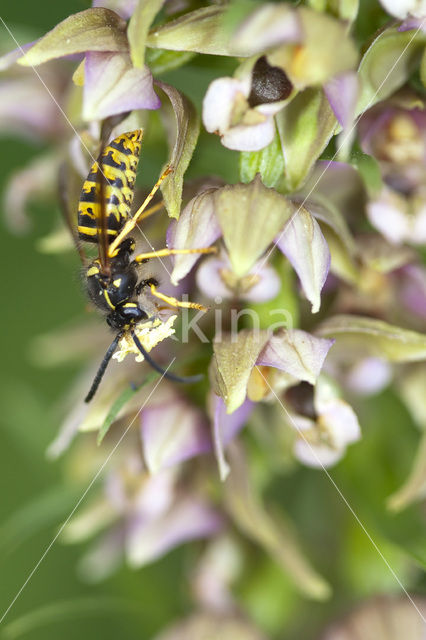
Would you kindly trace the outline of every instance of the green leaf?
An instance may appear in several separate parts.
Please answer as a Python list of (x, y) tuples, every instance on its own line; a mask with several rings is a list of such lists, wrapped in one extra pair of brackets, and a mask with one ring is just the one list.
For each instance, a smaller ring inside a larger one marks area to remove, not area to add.
[(216, 394), (223, 398), (229, 415), (242, 405), (245, 399), (248, 381), (252, 370), (255, 364), (260, 352), (268, 340), (269, 334), (267, 330), (247, 330), (240, 331), (237, 335), (229, 334), (222, 335), (220, 340), (215, 340), (213, 344), (213, 357), (211, 369), (214, 390)]
[(136, 615), (140, 610), (139, 604), (135, 603), (130, 603), (126, 600), (121, 600), (116, 598), (104, 597), (91, 598), (86, 597), (67, 601), (54, 602), (47, 605), (31, 611), (15, 620), (3, 628), (1, 636), (5, 640), (13, 640), (29, 634), (29, 633), (52, 624), (56, 624), (67, 621), (71, 623), (77, 618), (90, 616), (127, 614), (132, 613)]
[(406, 82), (419, 63), (426, 43), (426, 34), (421, 31), (416, 32), (410, 31), (399, 32), (395, 26), (382, 32), (373, 42), (366, 52), (360, 64), (359, 71), (361, 82), (361, 93), (358, 101), (356, 113), (360, 114), (378, 102), (385, 99), (391, 95)]
[(413, 331), (401, 328), (373, 318), (342, 314), (330, 318), (320, 325), (316, 332), (320, 336), (336, 338), (336, 346), (347, 349), (347, 353), (351, 353), (350, 349), (355, 350), (359, 357), (363, 353), (383, 358), (392, 362), (412, 362), (426, 359), (426, 335)]
[(18, 63), (24, 66), (36, 66), (53, 59), (78, 53), (83, 53), (89, 50), (95, 51), (123, 52), (128, 51), (128, 43), (126, 35), (126, 22), (111, 10), (104, 8), (91, 8), (72, 15), (61, 22), (37, 42), (23, 57), (19, 59)]
[(200, 129), (200, 122), (198, 114), (192, 102), (182, 93), (170, 85), (157, 81), (156, 85), (167, 95), (168, 101), (163, 101), (161, 112), (164, 118), (166, 129), (169, 135), (169, 145), (170, 151), (169, 163), (173, 168), (173, 172), (162, 182), (161, 189), (163, 197), (169, 216), (178, 219), (180, 214), (184, 175), (192, 157), (197, 142)]
[(285, 165), (285, 178), (284, 185), (287, 192), (292, 192), (300, 188), (318, 158), (327, 145), (335, 130), (337, 121), (326, 97), (322, 89), (307, 89), (298, 95), (281, 111), (275, 116), (281, 142)]
[(42, 494), (36, 497), (28, 504), (21, 507), (6, 520), (0, 527), (0, 548), (3, 556), (21, 546), (25, 541), (44, 529), (51, 526), (57, 526), (58, 522), (67, 515), (81, 495), (81, 488), (66, 486), (55, 486)]
[(243, 183), (247, 183), (254, 179), (257, 173), (259, 173), (263, 182), (266, 187), (275, 187), (284, 174), (284, 160), (280, 140), (277, 132), (274, 138), (268, 146), (259, 151), (253, 152), (240, 152), (240, 178)]
[(159, 373), (153, 372), (145, 378), (142, 384), (134, 388), (130, 387), (125, 388), (120, 395), (116, 398), (101, 427), (99, 430), (97, 438), (97, 444), (100, 445), (121, 410), (132, 397), (142, 388), (159, 377)]
[(141, 68), (144, 66), (145, 58), (145, 48), (149, 29), (155, 17), (163, 5), (164, 0), (139, 0), (138, 4), (130, 19), (127, 32), (130, 48), (130, 55), (134, 67)]
[(319, 600), (327, 599), (331, 594), (330, 586), (310, 565), (301, 548), (291, 524), (282, 512), (268, 512), (262, 503), (260, 497), (255, 494), (252, 488), (253, 484), (249, 476), (249, 468), (241, 450), (234, 445), (228, 448), (231, 470), (230, 476), (227, 481), (225, 496), (227, 508), (237, 527), (247, 536), (262, 547), (291, 579), (296, 586), (305, 596)]
[(215, 191), (213, 195), (216, 212), (222, 231), (234, 273), (239, 277), (245, 276), (265, 251), (285, 224), (289, 220), (295, 209), (294, 205), (282, 195), (278, 194), (275, 190), (265, 187), (258, 176), (248, 185), (240, 184), (226, 186)]
[(230, 39), (227, 30), (223, 28), (224, 24), (224, 15), (227, 10), (226, 6), (219, 6), (215, 5), (201, 8), (185, 14), (177, 19), (154, 28), (148, 36), (147, 43), (149, 47), (202, 53), (207, 54), (231, 56), (245, 54), (240, 52), (236, 52), (230, 48)]
[(190, 61), (196, 54), (192, 52), (180, 51), (175, 51), (160, 49), (146, 48), (146, 62), (153, 75), (155, 76), (178, 68)]

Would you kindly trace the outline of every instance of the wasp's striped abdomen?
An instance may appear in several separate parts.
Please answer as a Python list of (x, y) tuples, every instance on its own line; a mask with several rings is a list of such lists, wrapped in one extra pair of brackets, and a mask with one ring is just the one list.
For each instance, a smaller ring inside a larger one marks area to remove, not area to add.
[(81, 240), (98, 243), (98, 229), (101, 229), (101, 187), (100, 180), (102, 171), (104, 182), (105, 226), (108, 236), (108, 242), (111, 243), (118, 234), (129, 216), (134, 193), (134, 187), (143, 131), (139, 129), (122, 135), (116, 138), (105, 148), (100, 157), (92, 166), (89, 175), (84, 183), (79, 202), (78, 217), (78, 233)]

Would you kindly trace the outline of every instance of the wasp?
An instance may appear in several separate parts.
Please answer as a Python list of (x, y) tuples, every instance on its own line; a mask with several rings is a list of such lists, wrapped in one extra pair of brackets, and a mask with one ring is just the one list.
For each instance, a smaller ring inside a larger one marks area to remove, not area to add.
[[(136, 212), (131, 215), (135, 184), (143, 134), (142, 128), (120, 135), (104, 146), (98, 158), (93, 164), (83, 186), (79, 200), (77, 230), (77, 244), (84, 263), (86, 287), (89, 298), (98, 310), (103, 313), (109, 326), (116, 334), (99, 367), (85, 401), (89, 402), (95, 395), (110, 360), (125, 333), (130, 333), (136, 347), (148, 363), (166, 378), (179, 382), (195, 382), (203, 376), (180, 377), (165, 370), (148, 354), (135, 332), (137, 323), (152, 320), (138, 299), (144, 289), (149, 288), (151, 294), (171, 306), (206, 310), (202, 305), (177, 300), (158, 291), (158, 281), (154, 278), (140, 279), (137, 267), (151, 259), (185, 253), (210, 253), (215, 251), (214, 247), (198, 249), (163, 249), (146, 253), (135, 254), (136, 246), (135, 240), (129, 235), (143, 219), (159, 208), (157, 205), (147, 208), (164, 179), (172, 172), (172, 167), (168, 166)], [(91, 243), (97, 246), (97, 257), (90, 261), (81, 249), (80, 242)]]

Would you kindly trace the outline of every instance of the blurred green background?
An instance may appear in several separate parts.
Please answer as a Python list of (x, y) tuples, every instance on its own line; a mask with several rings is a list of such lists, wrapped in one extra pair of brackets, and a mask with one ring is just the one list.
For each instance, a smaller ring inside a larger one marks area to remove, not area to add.
[[(17, 237), (6, 229), (2, 212), (2, 256), (5, 273), (2, 286), (2, 365), (0, 391), (0, 473), (2, 490), (0, 504), (0, 618), (7, 609), (50, 544), (58, 528), (80, 496), (64, 483), (61, 460), (54, 463), (46, 460), (45, 451), (59, 429), (57, 401), (67, 389), (78, 367), (52, 369), (36, 367), (29, 356), (33, 337), (59, 328), (84, 314), (85, 302), (78, 279), (79, 264), (75, 255), (51, 256), (36, 251), (37, 240), (53, 227), (58, 210), (33, 207), (31, 233)], [(315, 638), (325, 622), (341, 614), (368, 595), (380, 592), (401, 592), (401, 587), (331, 482), (323, 473), (301, 468), (290, 476), (280, 475), (269, 493), (291, 514), (309, 558), (335, 589), (328, 603), (312, 603), (300, 597), (287, 579), (258, 550), (252, 549), (253, 564), (238, 588), (244, 607), (271, 635), (288, 640)], [(134, 572), (124, 568), (100, 585), (91, 586), (79, 581), (75, 566), (84, 549), (54, 543), (0, 626), (0, 638), (28, 637), (34, 639), (89, 637), (147, 639), (173, 619), (191, 610), (188, 586), (183, 577), (192, 560), (196, 544), (173, 552), (155, 564)], [(384, 500), (401, 485), (408, 473), (419, 437), (402, 403), (389, 391), (357, 407), (365, 436), (330, 474), (402, 582), (417, 591), (424, 591), (424, 580), (418, 568), (426, 559), (423, 513), (413, 507), (397, 517), (387, 513)], [(45, 3), (24, 0), (9, 4), (2, 17), (13, 32), (18, 25), (28, 25), (37, 37), (71, 13), (85, 9), (89, 3), (75, 0)], [(4, 136), (1, 142), (0, 192), (14, 171), (40, 152), (40, 146)], [(193, 161), (199, 174), (211, 166), (236, 180), (235, 153), (230, 167), (215, 159), (218, 143), (214, 141), (210, 154), (202, 153)], [(209, 81), (198, 61), (178, 76), (180, 86), (191, 91), (191, 76)], [(364, 22), (377, 6), (377, 2), (365, 2)], [(2, 42), (9, 38), (0, 24)], [(220, 76), (220, 66), (210, 72)], [(11, 40), (6, 48), (15, 48)], [(195, 91), (202, 93), (201, 83)]]

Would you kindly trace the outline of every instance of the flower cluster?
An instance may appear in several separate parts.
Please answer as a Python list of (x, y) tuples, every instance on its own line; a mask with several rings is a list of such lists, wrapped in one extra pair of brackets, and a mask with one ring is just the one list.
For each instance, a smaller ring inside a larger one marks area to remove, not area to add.
[[(142, 266), (140, 279), (159, 279), (166, 303), (143, 291), (137, 300), (149, 310), (149, 321), (136, 327), (137, 337), (164, 368), (205, 375), (201, 383), (185, 386), (166, 380), (142, 358), (130, 334), (124, 333), (94, 400), (84, 406), (84, 392), (108, 343), (108, 330), (102, 338), (99, 324), (81, 330), (79, 343), (93, 362), (72, 393), (74, 407), (49, 451), (56, 458), (70, 447), (74, 465), (91, 458), (78, 472), (85, 481), (98, 472), (99, 454), (118, 448), (89, 504), (71, 519), (61, 537), (69, 543), (97, 535), (81, 563), (81, 571), (88, 580), (104, 579), (125, 560), (134, 568), (151, 562), (188, 540), (207, 539), (191, 581), (196, 609), (193, 616), (160, 637), (261, 638), (261, 633), (239, 614), (234, 587), (249, 560), (242, 539), (250, 539), (310, 598), (325, 599), (331, 589), (306, 558), (295, 534), (263, 496), (280, 475), (305, 467), (324, 470), (338, 463), (350, 449), (364, 446), (357, 408), (369, 397), (392, 385), (420, 427), (425, 428), (426, 321), (426, 122), (424, 102), (415, 86), (424, 80), (426, 10), (421, 2), (381, 3), (398, 21), (384, 27), (361, 54), (351, 32), (357, 18), (358, 2), (292, 4), (284, 2), (242, 5), (241, 14), (222, 2), (190, 11), (185, 3), (141, 1), (102, 2), (63, 21), (37, 41), (2, 57), (0, 93), (8, 96), (0, 108), (0, 125), (51, 143), (53, 150), (13, 176), (6, 194), (6, 210), (14, 210), (9, 222), (16, 230), (27, 223), (27, 201), (51, 194), (58, 174), (67, 225), (75, 230), (79, 192), (107, 129), (110, 138), (141, 127), (147, 136), (146, 158), (160, 140), (168, 142), (171, 173), (162, 181), (157, 210), (134, 235), (142, 251), (167, 245), (170, 255)], [(232, 77), (219, 75), (190, 98), (160, 77), (207, 55), (223, 56), (235, 63)], [(424, 463), (390, 500), (396, 510), (424, 494)], [(62, 331), (63, 353), (56, 354), (57, 336), (46, 336), (38, 343), (43, 359), (66, 360), (78, 346)], [(43, 241), (46, 250), (76, 249), (66, 226)], [(198, 300), (209, 311), (175, 310), (165, 298)], [(216, 246), (214, 256), (183, 251)], [(227, 166), (239, 171), (239, 180), (226, 179)], [(135, 201), (142, 202), (146, 193), (137, 187)], [(193, 154), (190, 178), (183, 180)], [(206, 130), (198, 143), (201, 122)], [(255, 472), (260, 456), (262, 472)]]

